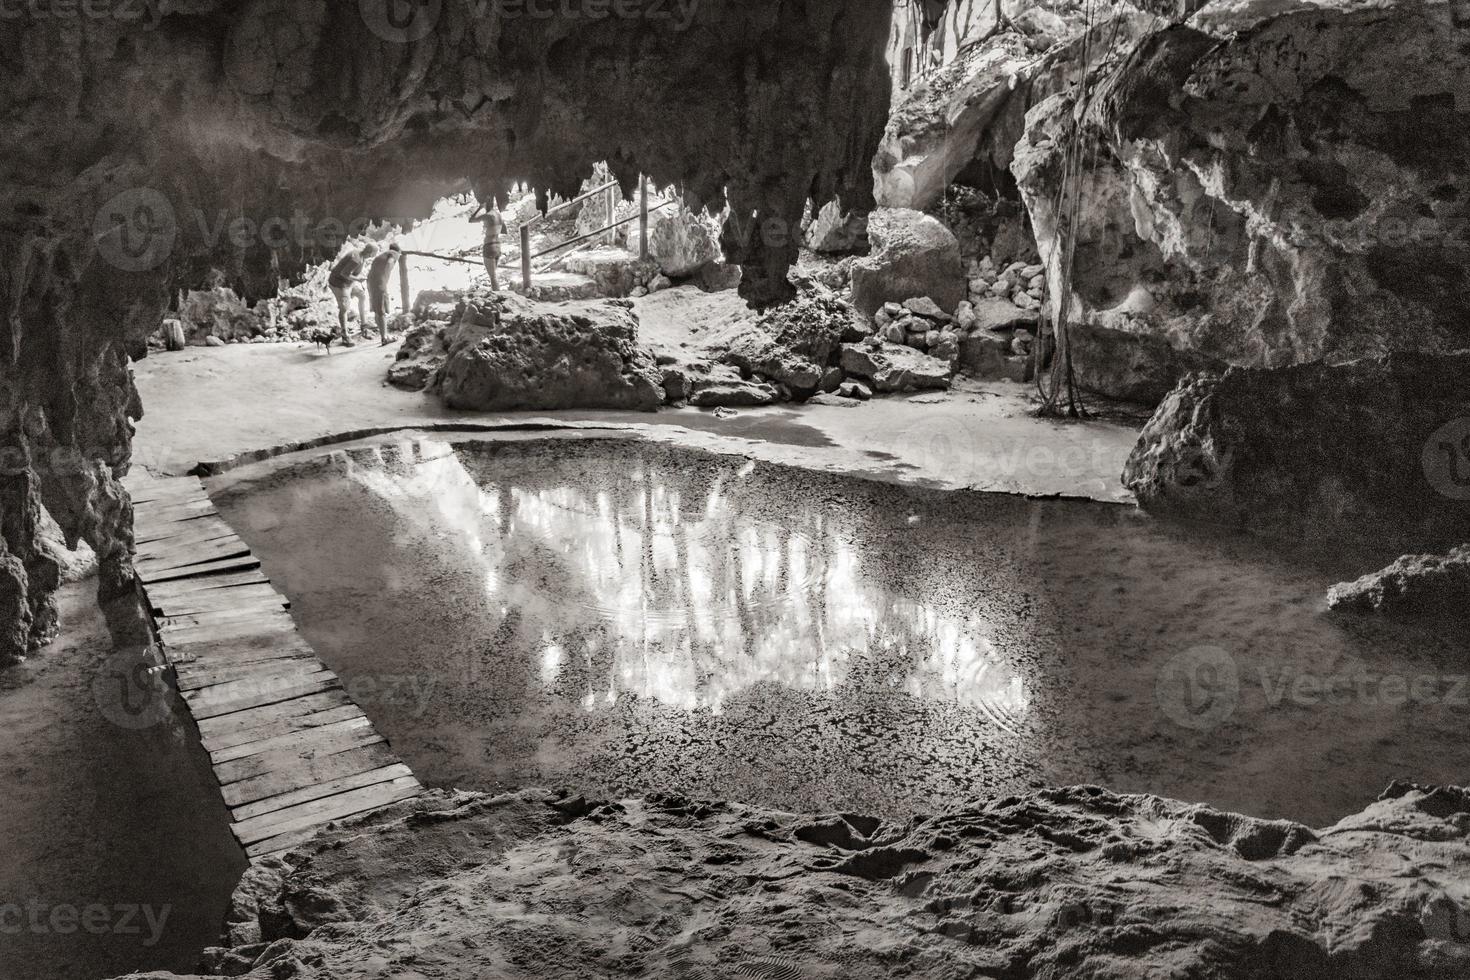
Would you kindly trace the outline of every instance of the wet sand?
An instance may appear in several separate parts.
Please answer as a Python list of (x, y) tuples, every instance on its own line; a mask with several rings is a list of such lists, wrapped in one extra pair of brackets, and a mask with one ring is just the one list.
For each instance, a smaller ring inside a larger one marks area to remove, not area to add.
[(193, 725), (178, 709), (155, 711), (156, 702), (118, 673), (110, 638), (90, 581), (63, 587), (59, 597), (66, 635), (23, 665), (0, 671), (0, 772), (5, 780), (0, 806), (0, 980), (93, 980), (143, 970), (193, 971), (202, 948), (218, 943), (228, 900), (246, 862), (228, 830), (228, 816)]
[[(897, 817), (1038, 785), (1097, 782), (1322, 826), (1361, 808), (1392, 779), (1458, 782), (1470, 764), (1462, 638), (1441, 628), (1328, 617), (1324, 589), (1389, 556), (1285, 549), (1256, 539), (1160, 526), (1129, 507), (907, 488), (644, 443), (599, 439), (464, 444), (422, 439), (325, 454), (311, 461), (244, 469), (212, 483), (221, 510), (264, 562), (320, 656), (340, 675), (399, 753), (428, 784), (491, 790), (527, 785), (565, 786), (598, 797), (674, 792), (798, 810), (850, 810)], [(1429, 678), (1435, 686), (1404, 702), (1370, 683), (1334, 703), (1308, 697), (1297, 681), (1348, 676)]]

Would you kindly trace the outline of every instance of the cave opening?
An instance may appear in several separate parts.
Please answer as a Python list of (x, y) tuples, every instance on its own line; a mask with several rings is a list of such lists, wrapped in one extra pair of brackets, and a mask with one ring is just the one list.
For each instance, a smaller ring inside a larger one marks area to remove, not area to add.
[[(664, 976), (1459, 976), (1470, 957), (1464, 601), (1470, 579), (1470, 402), (1466, 398), (1467, 25), (1448, 7), (1131, 0), (577, 0), (60, 3), (0, 4), (7, 95), (0, 193), (0, 710), (0, 978), (151, 976), (511, 977)], [(1064, 369), (1090, 417), (1047, 419), (1049, 379)]]

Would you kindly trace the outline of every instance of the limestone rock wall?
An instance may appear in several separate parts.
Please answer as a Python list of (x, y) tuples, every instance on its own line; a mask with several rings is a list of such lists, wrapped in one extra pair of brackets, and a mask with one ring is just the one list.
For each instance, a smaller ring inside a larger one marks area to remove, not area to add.
[(86, 539), (101, 560), (103, 590), (126, 590), (131, 518), (117, 480), (129, 464), (130, 421), (142, 413), (127, 375), (127, 352), (141, 353), (175, 289), (198, 286), (213, 268), (247, 301), (272, 294), (278, 277), (332, 256), (345, 233), (374, 221), (426, 217), (435, 199), (469, 182), (504, 199), (514, 179), (569, 197), (596, 160), (682, 188), (717, 214), (728, 203), (733, 217), (720, 241), (727, 259), (744, 267), (741, 292), (756, 305), (786, 299), (804, 203), (840, 197), (847, 208), (871, 205), (868, 160), (887, 116), (889, 4), (834, 0), (709, 0), (699, 4), (641, 3), (559, 5), (556, 17), (533, 17), (509, 5), (438, 2), (405, 5), (379, 0), (167, 0), (146, 4), (29, 4), (5, 20), (0, 46), (5, 98), (0, 117), (0, 303), (0, 454), (4, 455), (0, 551), (0, 658), (44, 639), (49, 576), (36, 560), (26, 515), (42, 499), (69, 539)]
[(1233, 368), (1222, 374), (1191, 374), (1159, 407), (1126, 465), (1123, 479), (1145, 509), (1167, 516), (1218, 523), (1258, 532), (1333, 540), (1350, 533), (1409, 548), (1446, 548), (1470, 538), (1470, 353), (1445, 356), (1403, 353), (1342, 365), (1312, 364), (1280, 369)]
[(1178, 353), (1177, 371), (1214, 365), (1278, 367), (1323, 360), (1335, 363), (1399, 350), (1433, 352), (1470, 348), (1470, 239), (1465, 235), (1470, 203), (1470, 28), (1452, 5), (1406, 2), (1372, 7), (1338, 3), (1296, 4), (1264, 16), (1243, 5), (1214, 4), (1197, 13), (1192, 26), (1165, 27), (1138, 43), (1120, 72), (1099, 71), (1094, 102), (1079, 110), (1076, 89), (1054, 95), (1032, 110), (1012, 167), (1027, 203), (1055, 297), (1060, 295), (1062, 157), (1073, 114), (1083, 112), (1084, 171), (1072, 293), (1076, 359), (1086, 385), (1112, 394), (1164, 394), (1173, 378), (1142, 378), (1126, 351), (1162, 341)]

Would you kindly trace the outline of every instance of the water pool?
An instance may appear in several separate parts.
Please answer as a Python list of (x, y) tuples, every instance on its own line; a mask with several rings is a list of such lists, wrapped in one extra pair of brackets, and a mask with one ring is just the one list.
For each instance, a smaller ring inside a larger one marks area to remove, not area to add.
[[(1429, 624), (1396, 625), (1326, 614), (1325, 587), (1391, 557), (1336, 547), (1286, 549), (1257, 539), (1161, 526), (1128, 507), (915, 489), (617, 438), (458, 442), (411, 438), (244, 470), (213, 485), (218, 507), (261, 558), (313, 645), (425, 783), (488, 790), (539, 784), (601, 797), (671, 792), (809, 811), (849, 810), (897, 817), (1035, 785), (1090, 782), (1322, 824), (1360, 809), (1393, 778), (1463, 783), (1470, 755), (1463, 733), (1470, 694), (1455, 685), (1470, 668), (1462, 635)], [(1387, 677), (1426, 681), (1405, 701), (1374, 685)], [(1315, 682), (1337, 696), (1310, 697)]]

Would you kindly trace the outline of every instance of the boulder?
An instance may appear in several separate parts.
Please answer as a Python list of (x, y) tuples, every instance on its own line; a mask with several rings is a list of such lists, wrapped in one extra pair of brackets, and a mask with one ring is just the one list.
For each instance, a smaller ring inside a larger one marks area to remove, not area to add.
[(870, 217), (869, 236), (873, 246), (873, 254), (855, 261), (852, 266), (852, 297), (854, 308), (870, 316), (886, 303), (903, 301), (916, 297), (929, 297), (943, 310), (952, 310), (967, 297), (959, 244), (954, 235), (937, 219), (917, 211), (898, 209), (879, 209)]
[(958, 338), (957, 370), (978, 379), (995, 379), (1009, 376), (1004, 360), (1010, 355), (1012, 337), (1007, 334), (977, 330)]
[(1456, 612), (1463, 614), (1470, 613), (1470, 545), (1457, 547), (1445, 555), (1411, 555), (1402, 557), (1384, 569), (1364, 576), (1352, 582), (1334, 585), (1328, 592), (1328, 604), (1331, 609), (1400, 614)]
[(872, 391), (867, 385), (854, 381), (848, 381), (839, 386), (837, 393), (840, 397), (860, 401), (869, 401), (872, 397)]
[(1402, 353), (1340, 365), (1313, 364), (1277, 370), (1245, 368), (1189, 376), (1166, 398), (1143, 431), (1122, 478), (1144, 509), (1160, 515), (1220, 523), (1257, 532), (1323, 539), (1352, 535), (1373, 536), (1389, 546), (1437, 550), (1470, 540), (1470, 388), (1470, 353), (1443, 356)]
[(720, 229), (718, 221), (709, 215), (675, 205), (650, 214), (649, 247), (650, 255), (664, 275), (673, 278), (686, 278), (696, 275), (704, 267), (722, 259), (722, 254), (719, 242)]
[(442, 369), (448, 358), (448, 351), (444, 336), (449, 324), (443, 321), (427, 320), (418, 324), (406, 333), (388, 373), (389, 384), (408, 391), (424, 391), (436, 385)]
[(865, 344), (848, 344), (843, 346), (841, 354), (841, 366), (848, 375), (855, 375), (869, 381), (875, 391), (887, 393), (923, 389), (948, 389), (951, 379), (951, 366), (948, 362), (927, 355), (905, 346), (886, 344), (876, 347)]
[[(569, 255), (560, 263), (565, 272), (591, 279), (596, 286), (592, 296), (609, 297), (628, 297), (637, 286), (647, 286), (658, 273), (658, 268), (652, 260), (642, 260), (632, 253), (620, 248), (599, 248)], [(541, 275), (533, 279), (533, 290), (538, 284), (544, 287), (551, 276)], [(557, 297), (546, 295), (539, 298), (550, 302)], [(570, 298), (591, 298), (585, 293)], [(514, 286), (520, 282), (517, 276)]]
[(637, 315), (621, 305), (587, 303), (571, 309), (486, 309), (467, 304), (458, 324), (447, 335), (448, 354), (440, 386), (447, 407), (479, 411), (544, 410), (580, 407), (655, 411), (664, 401), (663, 377), (651, 353), (639, 345)]
[(758, 382), (724, 378), (709, 378), (696, 380), (689, 404), (699, 407), (753, 407), (774, 404), (778, 399), (778, 392), (770, 385)]
[(785, 385), (798, 394), (809, 394), (818, 388), (852, 321), (852, 310), (846, 303), (819, 293), (807, 293), (790, 302), (766, 310), (751, 329), (734, 338), (722, 360), (748, 374), (759, 374)]
[(813, 405), (822, 405), (841, 408), (855, 408), (861, 405), (859, 401), (842, 397), (831, 393), (819, 392), (808, 400), (806, 404)]
[(838, 201), (833, 200), (824, 205), (813, 218), (806, 231), (806, 245), (814, 252), (829, 254), (847, 254), (867, 251), (869, 244), (867, 235), (868, 215), (862, 211), (844, 212)]
[(185, 325), (190, 344), (205, 345), (210, 337), (224, 342), (248, 339), (264, 330), (266, 324), (231, 288), (219, 287), (208, 290), (194, 290), (186, 292), (180, 305), (179, 318)]
[(692, 382), (688, 374), (683, 368), (673, 365), (662, 367), (662, 386), (664, 390), (666, 400), (671, 403), (687, 402), (692, 394), (693, 388)]
[(974, 328), (987, 331), (1010, 330), (1020, 328), (1031, 328), (1037, 325), (1039, 318), (1037, 312), (1024, 310), (1008, 300), (996, 298), (984, 298), (975, 302), (972, 307)]
[(902, 306), (909, 312), (926, 319), (943, 323), (952, 322), (953, 317), (942, 309), (930, 297), (924, 296), (907, 299)]

